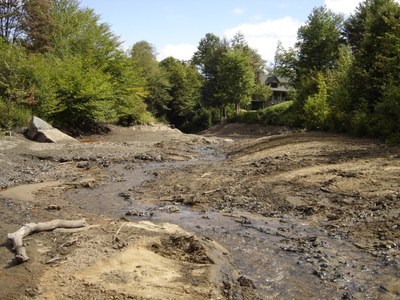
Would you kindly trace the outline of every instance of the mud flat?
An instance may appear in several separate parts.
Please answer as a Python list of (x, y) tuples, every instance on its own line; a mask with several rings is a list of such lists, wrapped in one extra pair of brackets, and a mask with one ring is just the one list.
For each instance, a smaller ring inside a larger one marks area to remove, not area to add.
[(184, 134), (164, 126), (155, 126), (124, 128), (112, 127), (110, 135), (85, 137), (85, 142), (71, 145), (41, 144), (26, 141), (21, 137), (0, 141), (1, 192), (0, 197), (0, 231), (3, 237), (27, 222), (47, 221), (56, 218), (76, 219), (84, 217), (93, 226), (84, 231), (41, 232), (28, 237), (26, 241), (31, 261), (15, 266), (10, 243), (4, 239), (1, 249), (1, 299), (86, 299), (93, 296), (97, 299), (258, 299), (396, 299), (400, 297), (399, 243), (400, 239), (400, 147), (380, 144), (376, 141), (329, 134), (291, 131), (286, 128), (251, 126), (231, 124), (218, 127), (201, 136)]

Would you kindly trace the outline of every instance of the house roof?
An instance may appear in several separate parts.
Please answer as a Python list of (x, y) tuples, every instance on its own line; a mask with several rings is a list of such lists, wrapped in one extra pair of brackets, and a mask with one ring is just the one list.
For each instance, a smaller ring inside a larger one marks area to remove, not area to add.
[(285, 85), (289, 84), (289, 79), (285, 77), (274, 75), (273, 75), (266, 78), (265, 83), (276, 83), (280, 84)]

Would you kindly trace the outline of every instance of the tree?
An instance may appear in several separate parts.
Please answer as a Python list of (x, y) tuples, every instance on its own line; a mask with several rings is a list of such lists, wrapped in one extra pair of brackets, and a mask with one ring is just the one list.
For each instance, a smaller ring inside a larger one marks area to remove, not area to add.
[(23, 18), (23, 8), (26, 1), (16, 0), (0, 0), (0, 37), (4, 40), (13, 43), (15, 43), (20, 37), (22, 33), (21, 23)]
[(200, 98), (201, 79), (196, 69), (190, 64), (185, 63), (169, 56), (160, 63), (162, 68), (166, 71), (171, 87), (169, 91), (171, 98), (171, 100), (168, 105), (168, 113), (167, 113), (169, 121), (179, 128), (187, 131), (191, 131), (191, 120), (195, 114), (195, 110), (198, 105)]
[(352, 102), (353, 100), (350, 96), (350, 77), (351, 71), (354, 61), (354, 57), (349, 46), (342, 45), (339, 50), (339, 57), (335, 68), (327, 71), (325, 76), (328, 94), (328, 103), (330, 107), (330, 129), (342, 132), (347, 131), (350, 127), (350, 118), (353, 105)]
[(321, 73), (318, 73), (316, 80), (318, 88), (318, 92), (313, 95), (308, 97), (304, 105), (304, 121), (306, 128), (311, 129), (325, 129), (327, 124), (327, 120), (329, 115), (329, 108), (327, 100), (327, 88), (324, 77)]
[(21, 27), (25, 33), (24, 42), (25, 47), (35, 52), (49, 52), (54, 46), (52, 42), (53, 36), (56, 29), (56, 25), (53, 18), (52, 11), (52, 4), (51, 0), (27, 0), (24, 6), (24, 17), (21, 23)]
[(152, 45), (146, 41), (141, 41), (134, 44), (130, 52), (130, 56), (132, 61), (132, 67), (138, 71), (145, 80), (145, 85), (148, 93), (145, 100), (150, 111), (157, 117), (161, 119), (165, 119), (167, 114), (168, 104), (171, 99), (169, 92), (170, 86), (166, 72), (160, 67), (159, 63), (156, 59), (156, 51), (153, 45)]
[(297, 51), (292, 48), (285, 50), (281, 42), (279, 40), (277, 46), (275, 53), (273, 69), (272, 74), (283, 77), (288, 78), (290, 85), (294, 85), (296, 81), (297, 55)]
[(392, 0), (367, 0), (361, 4), (345, 24), (345, 34), (354, 55), (354, 59), (349, 78), (349, 93), (352, 100), (349, 110), (353, 132), (364, 134), (370, 134), (384, 138), (398, 136), (398, 132), (390, 132), (398, 130), (397, 126), (393, 124), (393, 117), (398, 115), (399, 100), (396, 94), (397, 88), (400, 84), (400, 5)]
[(54, 48), (54, 54), (60, 57), (72, 55), (82, 55), (88, 63), (92, 63), (106, 71), (112, 71), (113, 64), (121, 54), (121, 50), (119, 49), (120, 43), (117, 36), (112, 33), (108, 24), (100, 22), (100, 17), (94, 13), (93, 9), (80, 9), (78, 0), (53, 0), (52, 10), (53, 18), (57, 25), (53, 38)]
[(208, 107), (216, 107), (221, 106), (216, 96), (218, 88), (217, 76), (218, 70), (218, 66), (223, 55), (228, 49), (228, 45), (225, 43), (218, 37), (211, 33), (207, 33), (205, 37), (201, 40), (199, 44), (198, 49), (194, 54), (192, 59), (192, 63), (197, 67), (200, 73), (203, 78), (204, 82), (202, 94), (203, 100), (204, 105)]
[(229, 50), (221, 57), (221, 61), (218, 67), (218, 74), (217, 78), (218, 84), (218, 91), (217, 95), (222, 108), (224, 108), (229, 104), (234, 104), (237, 114), (239, 111), (241, 105), (247, 105), (251, 102), (251, 97), (255, 84), (255, 77), (252, 65), (247, 55), (243, 54), (241, 51)]
[(322, 6), (323, 7), (314, 8), (305, 25), (301, 26), (298, 31), (298, 41), (296, 44), (298, 51), (298, 69), (299, 75), (308, 74), (312, 70), (324, 71), (335, 66), (339, 53), (339, 47), (343, 42), (341, 35), (341, 29), (343, 21), (343, 17)]
[(346, 24), (346, 33), (355, 56), (355, 62), (353, 70), (352, 83), (352, 96), (357, 99), (363, 99), (367, 102), (370, 112), (373, 112), (375, 103), (379, 102), (385, 92), (386, 86), (390, 80), (394, 84), (400, 84), (400, 5), (392, 0), (369, 0), (360, 5), (357, 11), (349, 20)]
[(298, 41), (296, 45), (298, 57), (296, 65), (296, 80), (295, 85), (297, 92), (297, 97), (295, 105), (301, 113), (304, 103), (308, 97), (318, 92), (317, 81), (314, 80), (319, 72), (324, 72), (335, 67), (339, 54), (339, 48), (343, 41), (341, 35), (341, 28), (343, 20), (342, 16), (334, 13), (324, 6), (313, 9), (305, 25), (301, 26), (298, 31)]
[(29, 118), (29, 114), (23, 109), (30, 104), (27, 83), (27, 57), (23, 48), (19, 46), (15, 46), (4, 41), (0, 40), (0, 55), (2, 59), (0, 61), (0, 126), (9, 130), (15, 126), (18, 126)]

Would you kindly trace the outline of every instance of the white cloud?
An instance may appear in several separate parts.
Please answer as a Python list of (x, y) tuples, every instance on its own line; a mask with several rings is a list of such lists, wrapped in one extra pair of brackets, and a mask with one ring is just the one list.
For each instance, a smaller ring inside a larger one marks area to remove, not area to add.
[(290, 17), (285, 17), (281, 19), (269, 20), (255, 24), (243, 24), (225, 31), (223, 35), (230, 39), (238, 32), (241, 32), (245, 37), (250, 47), (256, 49), (263, 59), (267, 60), (269, 62), (273, 62), (274, 54), (276, 50), (277, 42), (280, 40), (285, 48), (294, 46), (297, 39), (297, 30), (302, 24), (301, 22)]
[(244, 13), (243, 9), (239, 8), (235, 8), (233, 11), (234, 14), (237, 15), (242, 15)]
[(360, 2), (363, 2), (360, 0), (325, 0), (325, 4), (328, 8), (337, 13), (342, 13), (346, 15), (349, 15), (353, 13), (358, 6)]
[(160, 61), (170, 56), (180, 60), (190, 60), (192, 57), (195, 51), (197, 51), (197, 47), (190, 44), (185, 44), (181, 43), (183, 44), (178, 44), (174, 45), (170, 44), (167, 45), (159, 51), (157, 58)]

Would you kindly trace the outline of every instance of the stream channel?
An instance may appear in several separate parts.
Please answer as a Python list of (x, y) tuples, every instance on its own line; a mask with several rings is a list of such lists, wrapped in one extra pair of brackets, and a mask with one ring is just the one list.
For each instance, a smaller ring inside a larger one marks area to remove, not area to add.
[[(190, 232), (213, 239), (229, 250), (243, 275), (252, 280), (256, 287), (260, 299), (395, 299), (383, 292), (380, 283), (385, 282), (386, 286), (396, 284), (395, 280), (398, 270), (394, 267), (382, 265), (382, 261), (367, 254), (347, 241), (330, 236), (323, 228), (306, 222), (302, 219), (289, 216), (282, 218), (267, 217), (238, 210), (228, 213), (210, 210), (205, 211), (186, 205), (168, 202), (167, 206), (180, 208), (173, 212), (161, 204), (144, 203), (136, 199), (127, 199), (122, 196), (134, 189), (138, 190), (145, 181), (151, 181), (156, 171), (163, 169), (174, 169), (177, 173), (181, 168), (194, 167), (200, 164), (217, 163), (225, 158), (210, 152), (205, 159), (174, 162), (152, 162), (134, 165), (134, 168), (127, 168), (125, 163), (114, 164), (108, 167), (109, 179), (105, 183), (90, 189), (85, 188), (73, 189), (66, 192), (68, 200), (84, 209), (113, 217), (124, 217), (132, 221), (148, 220), (155, 223), (166, 222), (176, 224)], [(140, 216), (125, 216), (127, 211), (154, 212)]]

